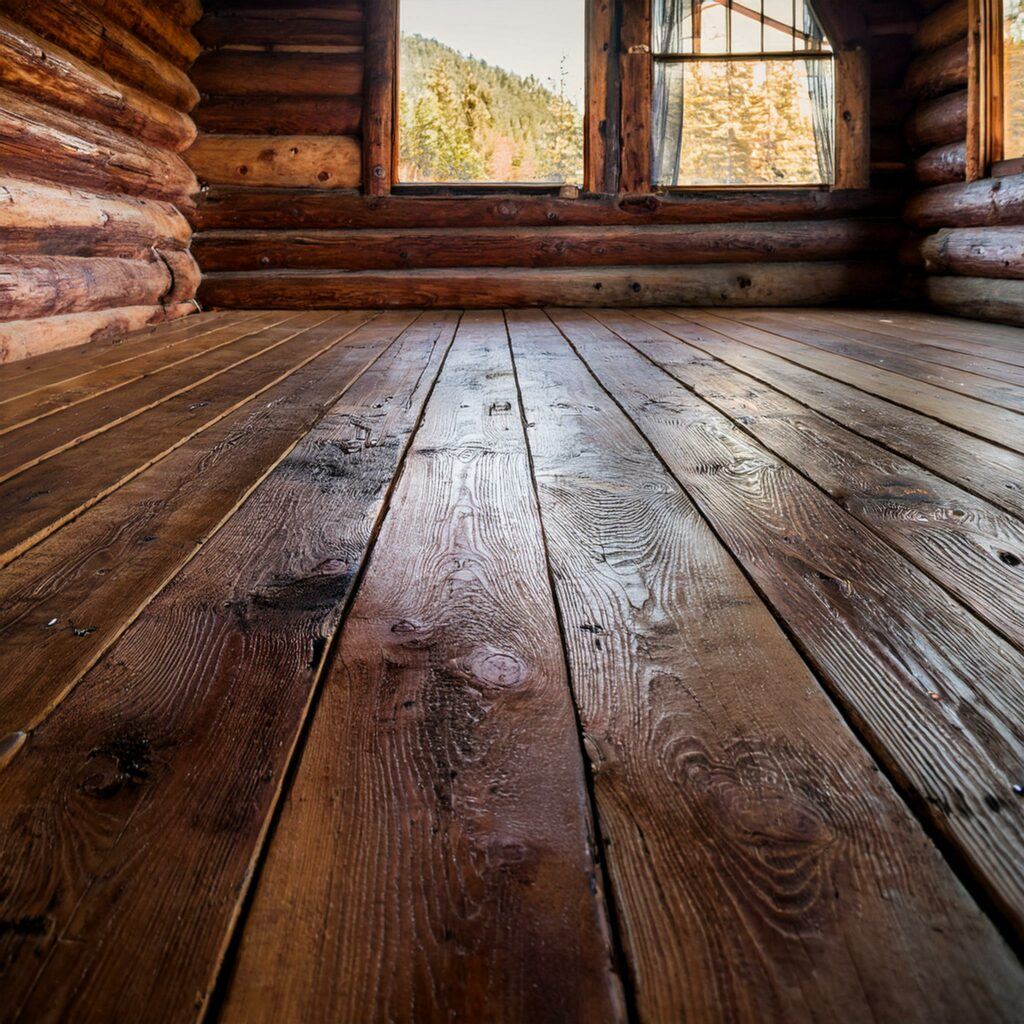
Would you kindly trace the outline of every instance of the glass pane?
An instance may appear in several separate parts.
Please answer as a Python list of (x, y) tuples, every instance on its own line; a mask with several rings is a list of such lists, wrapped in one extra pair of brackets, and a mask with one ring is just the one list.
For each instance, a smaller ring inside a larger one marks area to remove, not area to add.
[(794, 38), (794, 24), (795, 6), (792, 0), (765, 0), (765, 39), (764, 52), (786, 52), (802, 46), (797, 47)]
[(585, 81), (585, 0), (517, 0), (514, 4), (468, 0), (401, 0), (399, 182), (522, 182), (581, 183), (583, 174), (583, 101)]
[(1003, 73), (1004, 97), (1003, 154), (1005, 160), (1024, 156), (1024, 0), (1004, 0), (1004, 50)]
[(653, 138), (655, 184), (663, 186), (763, 185), (830, 184), (834, 176), (834, 72), (831, 58), (735, 61), (655, 62)]
[(728, 52), (728, 12), (725, 6), (718, 3), (705, 1), (699, 8), (699, 52), (703, 54), (722, 54)]
[(731, 45), (731, 53), (758, 53), (762, 51), (762, 13), (760, 0), (736, 0), (731, 9), (731, 22), (732, 26)]
[(693, 52), (693, 0), (653, 0), (652, 11), (652, 49), (654, 53), (675, 54), (688, 54)]

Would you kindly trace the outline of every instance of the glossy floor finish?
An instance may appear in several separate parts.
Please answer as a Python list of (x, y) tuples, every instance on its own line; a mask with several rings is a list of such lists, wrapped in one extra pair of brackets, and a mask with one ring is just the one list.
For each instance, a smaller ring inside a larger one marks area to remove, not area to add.
[(1024, 984), (1024, 330), (906, 312), (550, 309), (486, 311), (206, 313), (126, 339), (0, 367), (0, 1021), (304, 1021), (1019, 1022)]

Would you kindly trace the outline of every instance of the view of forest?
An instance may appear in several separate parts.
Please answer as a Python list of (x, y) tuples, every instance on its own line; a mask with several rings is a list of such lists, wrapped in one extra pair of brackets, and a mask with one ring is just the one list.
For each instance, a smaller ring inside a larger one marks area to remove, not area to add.
[(401, 75), (399, 180), (406, 182), (463, 182), (468, 181), (581, 183), (583, 172), (583, 128), (581, 111), (563, 94), (530, 77), (523, 77), (461, 53), (433, 39), (403, 33), (401, 41)]
[[(811, 61), (788, 60), (710, 61), (663, 64), (656, 69), (656, 93), (666, 98), (665, 141), (655, 138), (657, 183), (667, 185), (814, 184), (831, 179), (831, 118), (825, 117), (828, 139), (816, 136), (808, 73)], [(831, 72), (817, 62), (822, 71), (822, 110), (832, 110)], [(682, 118), (681, 131), (671, 125)]]

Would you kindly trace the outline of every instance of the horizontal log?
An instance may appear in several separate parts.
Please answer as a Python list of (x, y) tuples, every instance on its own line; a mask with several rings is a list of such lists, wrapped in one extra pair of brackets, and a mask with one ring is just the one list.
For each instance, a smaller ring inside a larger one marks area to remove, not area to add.
[(176, 152), (186, 149), (196, 137), (196, 127), (187, 115), (137, 89), (117, 82), (105, 72), (92, 66), (56, 44), (0, 15), (0, 85), (71, 112), (122, 130), (138, 138)]
[(200, 20), (204, 12), (204, 5), (203, 0), (161, 0), (161, 8), (180, 25), (187, 27), (194, 25)]
[(934, 228), (1024, 224), (1024, 173), (999, 178), (985, 179), (973, 182), (942, 186), (927, 190), (912, 198), (908, 204), (905, 217), (908, 223), (922, 229)]
[(361, 53), (337, 54), (218, 50), (206, 54), (197, 61), (192, 71), (193, 81), (204, 94), (246, 96), (267, 94), (278, 96), (355, 96), (361, 94), (363, 78), (363, 57)]
[(917, 242), (920, 265), (929, 273), (1012, 279), (1024, 279), (1024, 225), (1020, 226), (944, 229)]
[(127, 306), (151, 306), (160, 304), (171, 291), (173, 280), (167, 264), (160, 259), (136, 260), (56, 256), (0, 257), (0, 321), (22, 320)]
[(597, 270), (557, 269), (499, 269), (335, 272), (331, 271), (275, 271), (205, 274), (199, 295), (205, 306), (219, 308), (373, 308), (418, 306), (469, 307), (562, 305), (566, 306), (743, 305), (791, 305), (880, 300), (890, 293), (896, 276), (892, 268), (879, 261), (864, 263), (818, 263), (707, 265), (685, 267), (602, 268)]
[(175, 304), (195, 299), (201, 282), (201, 271), (192, 253), (183, 251), (164, 251), (155, 250), (155, 254), (164, 262), (170, 274), (170, 286), (160, 300), (165, 304)]
[(892, 249), (902, 236), (901, 226), (891, 221), (832, 221), (715, 225), (623, 227), (437, 229), (431, 230), (372, 230), (303, 232), (253, 231), (200, 233), (193, 242), (193, 252), (205, 271), (284, 269), (388, 270), (457, 267), (566, 267), (671, 265), (756, 261), (836, 260)]
[(3, 152), (3, 169), (8, 174), (39, 178), (58, 177), (61, 184), (82, 186), (100, 191), (163, 199), (173, 202), (197, 191), (198, 182), (182, 158), (108, 127), (27, 99), (0, 88), (0, 146)]
[(363, 11), (358, 8), (341, 8), (340, 10), (280, 7), (275, 9), (234, 11), (210, 15), (203, 19), (196, 28), (196, 36), (205, 47), (214, 48), (226, 45), (308, 45), (361, 46), (363, 42)]
[(218, 136), (201, 134), (185, 156), (197, 176), (206, 183), (243, 185), (249, 187), (273, 186), (310, 187), (323, 189), (354, 188), (359, 185), (361, 174), (361, 147), (358, 139), (347, 136)]
[(101, 195), (77, 189), (17, 179), (0, 177), (0, 252), (11, 255), (64, 255), (139, 258), (155, 247), (164, 252), (188, 248), (192, 229), (181, 212), (169, 203), (133, 197)]
[(361, 95), (340, 97), (320, 96), (309, 97), (261, 96), (255, 100), (250, 97), (206, 96), (192, 114), (201, 131), (216, 134), (281, 135), (357, 135), (361, 127), (363, 102)]
[(943, 312), (959, 316), (1011, 324), (1024, 324), (1024, 280), (1002, 280), (982, 277), (928, 276), (922, 284), (924, 298), (932, 305)]
[(907, 123), (908, 142), (916, 150), (946, 145), (966, 139), (968, 111), (968, 91), (963, 89), (921, 103)]
[(740, 190), (704, 190), (669, 196), (586, 196), (576, 199), (515, 195), (427, 198), (403, 195), (372, 197), (305, 190), (271, 189), (257, 190), (223, 187), (204, 192), (192, 217), (195, 226), (202, 229), (321, 229), (588, 226), (745, 222), (840, 218), (859, 215), (892, 213), (903, 205), (903, 189), (830, 191), (818, 189)]
[(139, 40), (136, 36), (100, 12), (94, 10), (83, 0), (4, 0), (4, 12), (10, 17), (63, 47), (80, 58), (179, 110), (189, 112), (199, 100), (198, 91), (183, 71)]
[[(286, 9), (291, 9), (289, 0), (205, 0), (203, 6), (208, 15), (214, 13), (235, 10), (241, 8), (247, 11), (264, 11)], [(350, 17), (361, 17), (366, 0), (297, 0), (295, 6), (302, 10), (332, 12), (340, 17), (342, 12), (349, 12)]]
[(966, 36), (937, 51), (918, 58), (910, 66), (907, 73), (906, 88), (911, 94), (923, 97), (934, 96), (957, 89), (965, 88), (968, 80), (968, 48)]
[(113, 340), (141, 328), (193, 313), (199, 307), (193, 302), (168, 306), (125, 307), (31, 320), (16, 321), (0, 324), (0, 363), (39, 356), (46, 353), (92, 342)]
[(966, 142), (957, 142), (930, 150), (918, 157), (914, 163), (915, 180), (924, 185), (933, 186), (965, 181), (966, 177), (967, 151)]
[(919, 27), (912, 40), (913, 48), (918, 51), (935, 51), (966, 35), (968, 30), (968, 0), (950, 0), (923, 18)]
[(90, 7), (103, 13), (140, 39), (147, 45), (182, 68), (188, 68), (202, 51), (202, 46), (189, 29), (160, 3), (154, 3), (149, 0), (86, 0)]

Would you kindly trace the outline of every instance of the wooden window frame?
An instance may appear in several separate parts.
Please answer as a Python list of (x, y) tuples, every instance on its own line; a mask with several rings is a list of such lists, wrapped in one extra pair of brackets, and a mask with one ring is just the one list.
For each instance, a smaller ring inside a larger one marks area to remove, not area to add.
[(651, 125), (655, 55), (651, 52), (652, 0), (623, 0), (621, 73), (622, 91), (622, 136), (621, 189), (625, 192), (651, 192), (736, 191), (823, 190), (864, 189), (870, 185), (870, 62), (866, 47), (867, 27), (862, 14), (840, 0), (816, 0), (815, 10), (832, 47), (835, 72), (836, 131), (834, 182), (827, 184), (656, 186), (652, 183), (653, 144)]
[(997, 177), (1024, 173), (1024, 156), (1005, 158), (1003, 136), (1004, 103), (1003, 32), (1003, 0), (968, 0), (968, 93), (967, 180), (972, 181), (989, 176)]
[[(653, 62), (651, 50), (651, 0), (585, 0), (584, 193), (611, 195), (651, 193)], [(501, 194), (544, 197), (553, 190), (548, 184), (448, 183), (403, 184), (398, 182), (399, 0), (366, 0), (366, 18), (363, 138), (363, 194), (381, 198), (397, 192), (421, 196)], [(870, 64), (866, 48), (867, 28), (862, 12), (844, 0), (817, 0), (814, 8), (833, 48), (835, 64), (836, 122), (836, 180), (830, 185), (753, 185), (672, 187), (657, 192), (739, 191), (745, 193), (866, 189), (870, 184)]]

